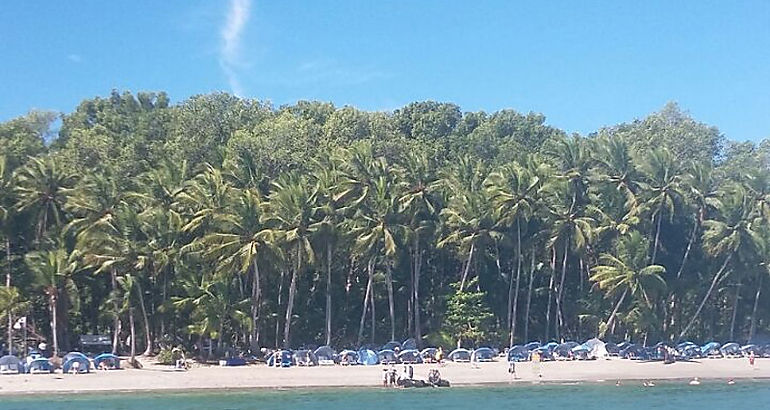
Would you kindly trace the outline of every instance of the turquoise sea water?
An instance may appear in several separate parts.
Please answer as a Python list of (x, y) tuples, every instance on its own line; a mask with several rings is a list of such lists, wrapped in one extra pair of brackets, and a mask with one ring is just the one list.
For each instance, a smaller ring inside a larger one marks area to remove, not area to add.
[(397, 409), (401, 410), (424, 409), (584, 409), (588, 408), (621, 410), (634, 409), (699, 409), (770, 409), (770, 382), (740, 381), (731, 387), (724, 382), (705, 382), (699, 386), (689, 386), (683, 382), (660, 382), (655, 388), (644, 388), (639, 383), (629, 382), (619, 388), (611, 384), (541, 385), (526, 385), (487, 387), (457, 387), (445, 389), (420, 389), (404, 390), (382, 389), (314, 389), (203, 392), (189, 393), (154, 393), (80, 394), (0, 397), (0, 409), (140, 409), (144, 410), (157, 409), (268, 409)]

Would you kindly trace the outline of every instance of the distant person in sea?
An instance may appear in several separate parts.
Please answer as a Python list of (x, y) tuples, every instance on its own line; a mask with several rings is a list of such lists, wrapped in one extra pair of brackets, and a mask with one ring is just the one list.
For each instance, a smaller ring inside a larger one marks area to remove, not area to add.
[(698, 377), (694, 377), (689, 383), (689, 385), (700, 385), (701, 383)]
[(727, 383), (729, 385), (734, 385), (735, 383), (734, 378), (733, 380), (732, 378), (728, 380)]

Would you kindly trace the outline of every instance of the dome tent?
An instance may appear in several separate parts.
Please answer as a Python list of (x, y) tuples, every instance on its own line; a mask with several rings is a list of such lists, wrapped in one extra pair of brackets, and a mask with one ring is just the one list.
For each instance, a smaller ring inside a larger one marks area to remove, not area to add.
[(331, 347), (327, 346), (322, 346), (315, 349), (314, 353), (318, 361), (318, 365), (334, 365), (337, 357), (336, 353)]
[(52, 364), (48, 359), (40, 357), (41, 358), (33, 359), (27, 366), (27, 373), (34, 374), (48, 374), (53, 373), (54, 369)]
[(86, 356), (81, 353), (77, 352), (72, 352), (67, 354), (64, 358), (62, 367), (63, 373), (90, 373), (90, 360)]
[(98, 369), (101, 367), (102, 368), (110, 370), (120, 369), (120, 361), (119, 357), (113, 354), (109, 353), (104, 353), (99, 355), (94, 358), (94, 367)]
[(24, 367), (19, 358), (15, 356), (11, 355), (7, 355), (0, 358), (0, 374), (18, 374), (23, 372)]

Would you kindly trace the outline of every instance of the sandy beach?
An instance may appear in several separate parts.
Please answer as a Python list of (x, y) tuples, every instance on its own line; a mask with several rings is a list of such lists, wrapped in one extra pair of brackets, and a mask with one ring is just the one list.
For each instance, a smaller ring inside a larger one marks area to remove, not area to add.
[[(100, 371), (82, 375), (57, 374), (45, 375), (12, 375), (0, 376), (0, 394), (62, 393), (120, 391), (182, 391), (214, 389), (284, 388), (307, 387), (380, 387), (383, 367), (379, 366), (270, 368), (264, 365), (240, 367), (197, 367), (187, 371), (175, 371), (166, 366), (147, 364), (140, 370), (129, 369), (112, 371)], [(537, 364), (526, 362), (516, 364), (518, 379), (514, 380), (508, 372), (508, 364), (504, 361), (476, 364), (448, 362), (439, 368), (443, 377), (455, 386), (470, 385), (531, 383), (540, 381), (562, 383), (566, 382), (613, 383), (617, 380), (673, 380), (697, 377), (704, 379), (770, 379), (770, 359), (758, 359), (753, 367), (744, 359), (704, 359), (665, 365), (661, 362), (643, 362), (615, 359), (609, 360), (562, 362), (545, 362), (539, 364), (542, 377), (538, 377)], [(422, 364), (415, 366), (415, 378), (425, 379), (429, 370), (437, 365)]]

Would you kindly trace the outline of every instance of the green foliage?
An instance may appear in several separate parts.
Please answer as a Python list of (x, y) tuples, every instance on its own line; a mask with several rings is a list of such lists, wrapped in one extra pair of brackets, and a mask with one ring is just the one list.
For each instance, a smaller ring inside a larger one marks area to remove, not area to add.
[[(487, 294), (483, 291), (459, 290), (459, 283), (452, 287), (457, 290), (447, 298), (447, 308), (442, 328), (458, 342), (458, 346), (467, 343), (472, 346), (476, 346), (494, 339), (493, 327), (494, 315), (485, 300)], [(468, 284), (468, 290), (477, 286), (477, 280), (473, 279)]]

